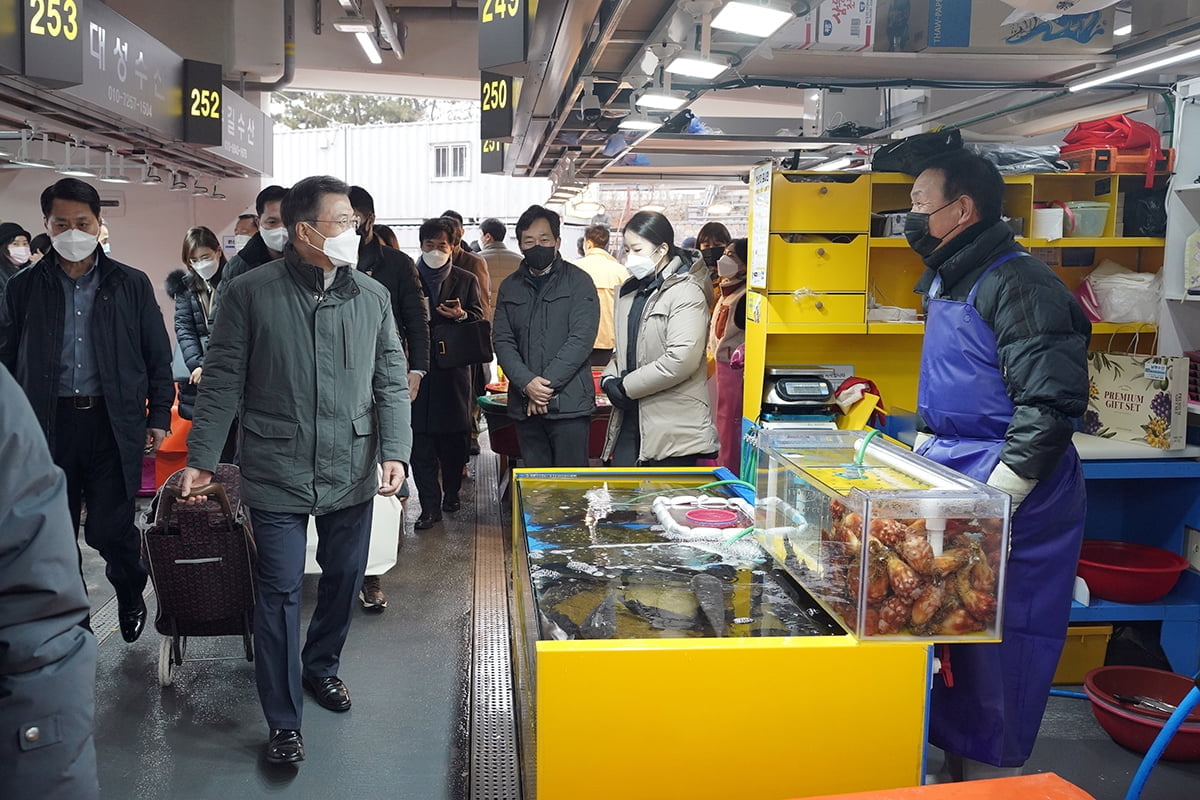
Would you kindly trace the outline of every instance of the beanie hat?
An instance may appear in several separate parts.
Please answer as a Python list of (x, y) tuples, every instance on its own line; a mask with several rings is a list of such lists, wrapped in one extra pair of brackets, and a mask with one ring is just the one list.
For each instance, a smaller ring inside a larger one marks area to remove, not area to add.
[(18, 236), (24, 236), (28, 239), (32, 238), (31, 234), (20, 225), (13, 222), (0, 223), (0, 248), (6, 247), (10, 242)]

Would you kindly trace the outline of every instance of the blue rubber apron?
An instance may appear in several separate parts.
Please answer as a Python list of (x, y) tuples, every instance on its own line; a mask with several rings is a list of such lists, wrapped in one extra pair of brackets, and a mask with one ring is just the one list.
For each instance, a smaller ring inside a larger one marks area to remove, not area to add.
[[(1052, 475), (1040, 481), (1012, 518), (1004, 604), (1002, 644), (959, 644), (949, 648), (954, 687), (935, 677), (930, 706), (930, 742), (950, 753), (1002, 767), (1021, 766), (1030, 756), (1044, 712), (1053, 675), (1065, 641), (1073, 583), (1083, 532), (1086, 501), (1081, 465), (1074, 447), (1069, 447)], [(995, 334), (973, 306), (980, 281), (995, 268), (1024, 253), (1012, 252), (992, 263), (974, 284), (965, 302), (935, 299), (943, 284), (937, 275), (929, 292), (918, 398), (919, 413), (935, 435), (919, 452), (924, 456), (984, 483), (998, 462), (1014, 407), (1008, 396), (999, 366)]]

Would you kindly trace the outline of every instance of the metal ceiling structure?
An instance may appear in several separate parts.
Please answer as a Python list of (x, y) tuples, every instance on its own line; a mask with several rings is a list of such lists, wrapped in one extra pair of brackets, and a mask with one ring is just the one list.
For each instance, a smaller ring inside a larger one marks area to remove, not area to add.
[[(1146, 109), (1162, 89), (1157, 73), (1147, 76), (1145, 84), (1129, 83), (1072, 95), (1065, 90), (1070, 82), (1167, 46), (1190, 46), (1200, 64), (1200, 19), (1124, 39), (1108, 53), (1069, 55), (960, 54), (887, 52), (836, 52), (793, 49), (786, 28), (767, 40), (712, 30), (712, 50), (726, 55), (734, 65), (719, 82), (676, 81), (671, 88), (687, 92), (687, 106), (655, 133), (632, 134), (617, 130), (620, 119), (631, 112), (631, 95), (656, 75), (655, 46), (687, 44), (695, 35), (698, 9), (720, 5), (689, 0), (541, 0), (530, 46), (530, 54), (506, 168), (511, 175), (551, 177), (559, 184), (582, 186), (591, 181), (724, 181), (744, 179), (753, 163), (791, 155), (796, 166), (818, 163), (840, 153), (883, 142), (892, 132), (936, 125), (964, 125), (968, 138), (1002, 141), (1048, 132), (1044, 120), (1066, 128), (1098, 103), (1103, 114)], [(864, 113), (849, 120), (878, 130), (866, 138), (818, 138), (853, 94), (859, 98), (848, 106)], [(925, 89), (954, 102), (916, 104), (898, 119), (887, 119), (888, 90)], [(602, 111), (598, 120), (584, 120), (580, 100), (591, 84)], [(756, 105), (751, 116), (739, 112), (742, 104)], [(1118, 10), (1127, 16), (1128, 2)]]

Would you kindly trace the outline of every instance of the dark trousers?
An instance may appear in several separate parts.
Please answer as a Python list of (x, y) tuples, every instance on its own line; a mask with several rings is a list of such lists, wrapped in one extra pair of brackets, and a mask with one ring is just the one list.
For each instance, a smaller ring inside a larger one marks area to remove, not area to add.
[(470, 435), (468, 431), (451, 433), (414, 433), (411, 454), (412, 471), (423, 513), (438, 515), (444, 498), (452, 500), (458, 500), (462, 481), (463, 466), (467, 462)]
[(317, 599), (304, 647), (300, 649), (300, 601), (306, 551), (308, 514), (250, 510), (258, 556), (254, 629), (255, 672), (260, 699), (268, 725), (273, 729), (300, 729), (302, 712), (302, 673), (316, 678), (336, 675), (368, 557), (372, 502), (367, 502), (316, 517), (318, 544), (316, 557), (322, 571), (317, 590)]
[(515, 421), (516, 432), (524, 466), (532, 468), (555, 467), (585, 467), (589, 466), (588, 447), (590, 416), (562, 419), (548, 419), (543, 414)]
[(60, 405), (57, 410), (53, 459), (66, 475), (68, 503), (74, 529), (78, 537), (82, 505), (86, 504), (87, 518), (84, 528), (85, 543), (100, 553), (106, 564), (105, 575), (116, 591), (119, 605), (136, 603), (145, 588), (148, 576), (140, 561), (140, 539), (134, 524), (134, 501), (127, 491), (120, 455), (107, 412), (103, 406), (82, 410)]

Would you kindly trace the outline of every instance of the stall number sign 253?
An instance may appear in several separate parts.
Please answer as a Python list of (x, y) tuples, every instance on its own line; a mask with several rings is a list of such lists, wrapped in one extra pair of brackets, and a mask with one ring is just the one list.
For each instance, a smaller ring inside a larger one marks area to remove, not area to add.
[(34, 12), (29, 22), (29, 33), (35, 35), (44, 35), (54, 38), (62, 37), (69, 41), (73, 41), (77, 38), (79, 30), (78, 21), (78, 8), (76, 0), (29, 0), (29, 7)]
[(208, 89), (192, 88), (190, 92), (191, 105), (190, 110), (191, 116), (216, 119), (221, 119), (220, 107), (221, 103), (221, 96), (218, 91)]
[(481, 13), (481, 23), (487, 23), (492, 22), (497, 19), (502, 19), (506, 17), (512, 18), (517, 16), (520, 10), (520, 0), (483, 0), (483, 5)]

